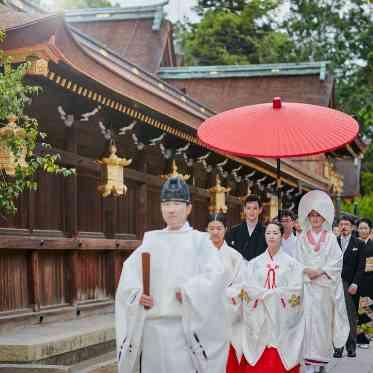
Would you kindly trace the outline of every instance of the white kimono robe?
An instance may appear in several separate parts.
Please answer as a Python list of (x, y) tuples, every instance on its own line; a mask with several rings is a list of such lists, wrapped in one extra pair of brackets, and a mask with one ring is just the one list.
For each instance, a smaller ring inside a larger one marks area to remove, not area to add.
[(241, 329), (242, 325), (240, 322), (240, 306), (238, 301), (236, 305), (232, 304), (231, 299), (234, 298), (237, 300), (242, 288), (242, 271), (244, 263), (244, 260), (242, 256), (238, 251), (231, 247), (224, 241), (223, 246), (218, 251), (220, 257), (222, 261), (224, 268), (226, 288), (226, 308), (228, 323), (228, 335), (231, 343), (235, 350), (239, 362), (242, 355)]
[(303, 280), (303, 267), (295, 260), (281, 250), (272, 258), (267, 251), (247, 263), (247, 267), (244, 273), (244, 281), (242, 298), (243, 302), (243, 326), (242, 330), (243, 354), (250, 365), (255, 366), (264, 352), (266, 347), (276, 349), (283, 365), (286, 370), (290, 370), (300, 364), (302, 359), (304, 333)]
[(323, 365), (329, 362), (332, 356), (333, 350), (333, 345), (338, 348), (344, 346), (349, 334), (349, 325), (344, 297), (341, 275), (343, 258), (342, 253), (335, 236), (332, 232), (327, 232), (324, 242), (321, 242), (321, 246), (319, 251), (315, 251), (313, 246), (309, 243), (305, 231), (298, 239), (295, 257), (305, 268), (318, 269), (326, 274), (314, 280), (310, 280), (308, 276), (304, 274), (305, 288), (305, 308), (306, 330), (304, 358), (306, 363), (313, 365)]
[[(118, 373), (133, 373), (138, 370), (141, 357), (141, 373), (148, 373), (220, 373), (224, 372), (228, 349), (227, 324), (225, 316), (224, 290), (225, 286), (223, 266), (216, 251), (209, 240), (207, 234), (194, 230), (187, 225), (179, 231), (169, 231), (165, 230), (146, 232), (142, 245), (125, 261), (119, 285), (117, 290), (115, 310), (116, 316), (116, 331), (118, 355)], [(141, 252), (150, 252), (150, 293), (154, 298), (155, 306), (147, 311), (138, 303), (143, 290), (141, 260)], [(175, 295), (178, 290), (182, 293), (183, 303), (178, 302)]]

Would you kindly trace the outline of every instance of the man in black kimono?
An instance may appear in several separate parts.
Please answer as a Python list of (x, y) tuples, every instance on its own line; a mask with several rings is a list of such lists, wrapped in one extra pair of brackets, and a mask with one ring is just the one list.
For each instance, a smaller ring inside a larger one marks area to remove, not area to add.
[[(347, 311), (350, 324), (350, 333), (346, 345), (347, 352), (349, 357), (356, 357), (357, 331), (357, 321), (359, 301), (359, 285), (365, 269), (365, 251), (364, 242), (352, 235), (353, 221), (349, 216), (342, 216), (339, 220), (339, 225), (340, 235), (337, 239), (343, 253), (343, 264), (342, 275)], [(335, 350), (334, 357), (341, 358), (343, 353), (343, 348)]]
[(245, 219), (242, 223), (231, 228), (226, 234), (225, 238), (228, 245), (236, 249), (246, 260), (250, 260), (260, 255), (265, 251), (267, 246), (265, 240), (265, 228), (259, 221), (259, 217), (262, 212), (262, 205), (258, 196), (254, 195), (250, 195), (245, 199), (243, 208)]

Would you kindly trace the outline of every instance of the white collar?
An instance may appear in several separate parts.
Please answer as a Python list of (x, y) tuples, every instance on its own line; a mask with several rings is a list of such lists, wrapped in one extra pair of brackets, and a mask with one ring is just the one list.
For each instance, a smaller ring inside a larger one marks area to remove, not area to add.
[(162, 230), (169, 232), (184, 232), (192, 229), (188, 221), (186, 221), (186, 222), (180, 229), (176, 230), (171, 230), (167, 227), (164, 229)]
[(345, 241), (349, 241), (350, 240), (352, 235), (351, 234), (347, 236), (345, 236), (341, 235), (341, 240)]

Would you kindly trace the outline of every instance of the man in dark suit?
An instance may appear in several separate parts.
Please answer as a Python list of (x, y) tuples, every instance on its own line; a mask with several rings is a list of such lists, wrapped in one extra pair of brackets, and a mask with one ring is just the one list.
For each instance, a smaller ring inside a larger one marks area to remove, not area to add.
[(266, 249), (265, 232), (265, 228), (259, 221), (259, 217), (262, 212), (262, 205), (258, 196), (254, 195), (249, 195), (244, 202), (243, 209), (245, 217), (245, 221), (238, 225), (231, 228), (226, 234), (225, 238), (228, 245), (236, 249), (246, 260), (250, 260), (263, 253)]
[[(360, 240), (352, 235), (353, 221), (349, 216), (342, 216), (339, 220), (339, 225), (340, 235), (337, 240), (343, 252), (343, 260), (342, 277), (344, 289), (347, 310), (350, 326), (350, 333), (346, 345), (347, 352), (349, 357), (356, 357), (357, 327), (357, 314), (359, 302), (358, 288), (365, 269), (365, 254), (364, 243)], [(343, 349), (335, 349), (334, 357), (342, 357), (343, 353)]]

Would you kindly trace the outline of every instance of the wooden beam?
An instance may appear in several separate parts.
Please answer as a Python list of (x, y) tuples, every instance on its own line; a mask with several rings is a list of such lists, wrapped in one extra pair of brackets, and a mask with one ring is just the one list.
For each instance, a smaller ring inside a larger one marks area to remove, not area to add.
[(35, 250), (39, 251), (62, 250), (70, 251), (73, 250), (108, 250), (131, 251), (140, 245), (141, 241), (137, 240), (100, 239), (95, 239), (89, 238), (83, 239), (67, 238), (45, 239), (28, 236), (21, 237), (15, 236), (3, 236), (0, 240), (0, 249), (12, 251), (15, 250)]

